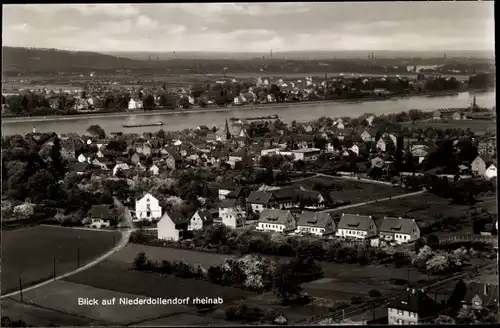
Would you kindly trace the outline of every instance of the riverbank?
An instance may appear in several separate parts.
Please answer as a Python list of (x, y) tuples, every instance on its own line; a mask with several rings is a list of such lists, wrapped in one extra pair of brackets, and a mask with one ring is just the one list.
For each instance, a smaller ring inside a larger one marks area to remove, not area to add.
[(150, 116), (163, 115), (172, 115), (191, 114), (211, 112), (226, 112), (240, 110), (253, 110), (273, 108), (285, 108), (301, 106), (310, 107), (330, 103), (361, 103), (377, 101), (383, 101), (423, 97), (439, 97), (454, 96), (462, 93), (481, 92), (485, 90), (468, 90), (460, 92), (452, 91), (447, 91), (435, 93), (426, 93), (407, 95), (401, 95), (389, 97), (366, 97), (358, 99), (337, 99), (313, 101), (292, 102), (284, 103), (275, 103), (251, 105), (234, 106), (224, 107), (213, 107), (189, 109), (176, 109), (172, 110), (166, 109), (136, 112), (110, 112), (86, 113), (70, 115), (34, 116), (15, 116), (17, 117), (2, 116), (2, 122), (7, 123), (36, 122), (41, 122), (70, 120), (93, 119), (111, 117), (119, 118), (124, 117)]

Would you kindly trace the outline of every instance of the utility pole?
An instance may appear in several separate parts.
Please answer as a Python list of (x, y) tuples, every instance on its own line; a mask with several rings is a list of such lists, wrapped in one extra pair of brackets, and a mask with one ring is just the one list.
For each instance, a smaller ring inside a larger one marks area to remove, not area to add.
[(77, 266), (79, 269), (80, 265), (80, 254), (79, 247), (77, 247)]
[(372, 299), (372, 306), (373, 320), (375, 320), (375, 299)]
[(20, 297), (22, 303), (23, 301), (23, 295), (22, 282), (21, 275), (19, 275), (19, 281)]
[(53, 257), (53, 279), (55, 282), (56, 278), (56, 259), (57, 258)]

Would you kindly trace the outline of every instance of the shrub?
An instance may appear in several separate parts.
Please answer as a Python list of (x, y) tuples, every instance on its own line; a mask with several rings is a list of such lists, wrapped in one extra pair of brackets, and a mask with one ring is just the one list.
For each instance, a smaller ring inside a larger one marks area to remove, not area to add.
[(134, 269), (139, 270), (143, 270), (147, 269), (148, 262), (149, 260), (144, 252), (139, 252), (134, 259), (133, 265)]

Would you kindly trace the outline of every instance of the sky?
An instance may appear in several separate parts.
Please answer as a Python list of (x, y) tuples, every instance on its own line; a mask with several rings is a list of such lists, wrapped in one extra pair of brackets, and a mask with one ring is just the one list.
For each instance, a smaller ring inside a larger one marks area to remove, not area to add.
[(100, 51), (199, 51), (252, 52), (318, 50), (340, 51), (345, 50), (423, 50), (494, 50), (494, 33), (493, 2), (469, 1), (465, 2), (381, 2), (351, 3), (344, 2), (330, 3), (294, 2), (290, 3), (205, 3), (163, 4), (53, 4), (3, 5), (2, 31), (3, 45), (12, 46), (54, 48), (69, 50)]

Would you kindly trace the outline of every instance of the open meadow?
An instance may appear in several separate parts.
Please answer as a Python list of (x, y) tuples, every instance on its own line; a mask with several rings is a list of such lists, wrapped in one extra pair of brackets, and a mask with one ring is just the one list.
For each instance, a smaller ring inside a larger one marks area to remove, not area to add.
[(6, 231), (2, 231), (2, 295), (19, 289), (19, 277), (21, 277), (23, 288), (53, 277), (54, 273), (54, 257), (56, 276), (79, 268), (78, 265), (82, 266), (101, 255), (114, 246), (120, 239), (120, 232), (98, 231), (42, 226)]
[(349, 201), (353, 204), (384, 198), (401, 195), (409, 192), (401, 187), (394, 187), (387, 185), (375, 183), (345, 179), (339, 177), (323, 176), (316, 176), (296, 182), (294, 185), (301, 185), (308, 189), (312, 189), (316, 184), (333, 185), (340, 189), (336, 190), (332, 187), (328, 188), (330, 190), (330, 195), (336, 200), (340, 200)]
[(470, 207), (452, 203), (450, 200), (439, 197), (430, 193), (423, 193), (423, 194), (391, 200), (387, 200), (360, 206), (354, 208), (346, 209), (343, 213), (366, 215), (370, 215), (376, 219), (382, 218), (386, 216), (391, 217), (399, 217), (412, 218), (418, 221), (430, 221), (441, 215), (446, 216), (462, 216)]

